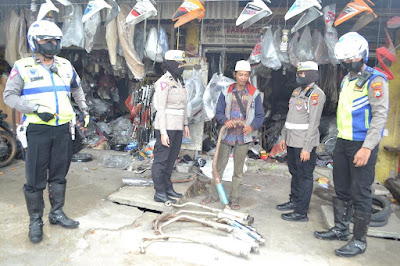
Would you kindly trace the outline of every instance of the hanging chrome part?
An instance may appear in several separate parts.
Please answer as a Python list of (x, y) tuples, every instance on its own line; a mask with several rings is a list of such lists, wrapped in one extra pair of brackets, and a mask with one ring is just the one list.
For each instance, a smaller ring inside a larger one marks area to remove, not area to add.
[(237, 221), (226, 218), (224, 218), (220, 220), (234, 227), (239, 229), (244, 232), (249, 236), (259, 243), (262, 244), (266, 243), (265, 242), (265, 239), (251, 227), (249, 226), (247, 226)]
[(141, 178), (122, 178), (122, 181), (124, 185), (131, 186), (143, 187), (152, 186), (154, 185), (152, 180), (148, 180)]

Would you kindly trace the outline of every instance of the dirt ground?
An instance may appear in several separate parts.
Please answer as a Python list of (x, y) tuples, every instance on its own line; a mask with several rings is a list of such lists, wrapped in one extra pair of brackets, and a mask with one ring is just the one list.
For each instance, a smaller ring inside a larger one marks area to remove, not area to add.
[[(241, 186), (241, 211), (249, 212), (255, 219), (254, 226), (266, 240), (265, 245), (261, 246), (258, 253), (251, 253), (247, 258), (237, 257), (213, 248), (197, 244), (173, 240), (152, 243), (147, 247), (145, 255), (141, 253), (139, 247), (142, 238), (155, 236), (152, 227), (152, 221), (161, 214), (125, 205), (116, 204), (108, 200), (108, 196), (123, 186), (121, 178), (133, 176), (131, 172), (112, 168), (104, 168), (101, 164), (101, 155), (115, 152), (107, 151), (84, 150), (94, 155), (94, 160), (87, 163), (72, 163), (68, 177), (65, 211), (70, 217), (80, 221), (79, 229), (65, 229), (59, 226), (50, 225), (47, 217), (50, 207), (46, 190), (45, 194), (44, 235), (42, 242), (33, 245), (28, 238), (28, 229), (29, 221), (22, 189), (25, 180), (24, 173), (24, 162), (19, 160), (7, 167), (0, 169), (0, 243), (0, 265), (225, 265), (364, 265), (398, 265), (400, 248), (400, 244), (397, 240), (368, 237), (368, 249), (364, 254), (353, 258), (339, 258), (334, 253), (334, 249), (342, 246), (346, 242), (336, 241), (324, 241), (316, 239), (313, 235), (314, 230), (327, 229), (319, 207), (331, 204), (313, 194), (309, 212), (309, 221), (304, 223), (283, 221), (280, 216), (282, 212), (276, 211), (276, 205), (287, 201), (289, 192), (290, 178), (286, 175), (271, 174), (267, 171), (248, 172), (245, 176), (244, 185)], [(183, 235), (189, 237), (218, 238), (227, 243), (232, 239), (225, 233), (191, 223), (176, 223), (164, 228), (165, 233)], [(199, 196), (190, 200), (198, 203), (203, 196)], [(221, 203), (215, 203), (211, 206), (222, 208)], [(177, 185), (176, 190), (182, 192)], [(229, 184), (225, 189), (229, 191)]]

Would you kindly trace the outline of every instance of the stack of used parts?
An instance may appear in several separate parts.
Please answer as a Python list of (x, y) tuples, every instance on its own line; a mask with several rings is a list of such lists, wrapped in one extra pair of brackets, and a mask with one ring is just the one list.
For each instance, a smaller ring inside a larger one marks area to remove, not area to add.
[[(142, 239), (140, 246), (141, 253), (145, 253), (147, 246), (154, 241), (163, 241), (171, 239), (182, 240), (192, 243), (196, 243), (206, 245), (236, 256), (244, 257), (248, 257), (251, 252), (255, 253), (259, 251), (259, 246), (264, 244), (265, 240), (251, 225), (254, 221), (253, 217), (249, 216), (249, 214), (231, 210), (226, 208), (222, 210), (190, 202), (185, 203), (180, 205), (169, 202), (165, 206), (172, 206), (176, 208), (182, 208), (188, 206), (194, 206), (208, 211), (201, 211), (189, 209), (184, 209), (171, 213), (164, 214), (157, 219), (153, 221), (153, 227), (154, 231), (157, 236), (153, 237), (147, 237)], [(228, 233), (226, 237), (196, 237), (165, 233), (164, 228), (169, 225), (179, 221), (198, 223), (204, 226)]]
[(131, 95), (129, 95), (125, 102), (126, 106), (130, 111), (130, 119), (133, 123), (134, 126), (132, 138), (136, 139), (139, 149), (143, 148), (150, 140), (152, 120), (153, 115), (151, 105), (154, 92), (154, 88), (153, 85), (144, 85), (138, 90), (134, 90)]
[[(334, 23), (335, 27), (361, 13), (365, 12), (357, 21), (350, 31), (357, 31), (359, 30), (378, 17), (374, 12), (370, 6), (362, 0), (353, 0), (352, 2), (348, 3), (341, 13), (339, 15)], [(374, 3), (369, 0), (367, 0), (371, 5), (375, 6)]]

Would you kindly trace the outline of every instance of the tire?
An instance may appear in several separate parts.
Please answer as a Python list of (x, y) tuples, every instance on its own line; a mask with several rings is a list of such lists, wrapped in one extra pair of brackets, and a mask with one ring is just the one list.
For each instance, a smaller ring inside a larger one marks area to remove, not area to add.
[[(380, 227), (385, 226), (388, 222), (389, 217), (391, 213), (390, 201), (385, 197), (384, 196), (372, 195), (372, 205), (373, 213), (371, 214), (370, 223), (369, 225), (372, 227)], [(353, 216), (350, 221), (353, 222)], [(379, 209), (375, 208), (377, 205)]]
[[(391, 209), (390, 202), (385, 196), (382, 196), (372, 195), (372, 200), (373, 212), (371, 216), (371, 222), (382, 222), (387, 221), (391, 213)], [(374, 208), (374, 206), (378, 206), (380, 208), (378, 209)]]
[(14, 158), (16, 154), (17, 150), (17, 142), (15, 138), (7, 132), (3, 131), (0, 131), (0, 136), (2, 141), (8, 148), (7, 153), (1, 157), (0, 158), (0, 167), (4, 167), (10, 164)]
[(383, 221), (379, 222), (370, 221), (369, 226), (372, 227), (382, 227), (388, 224), (388, 220)]

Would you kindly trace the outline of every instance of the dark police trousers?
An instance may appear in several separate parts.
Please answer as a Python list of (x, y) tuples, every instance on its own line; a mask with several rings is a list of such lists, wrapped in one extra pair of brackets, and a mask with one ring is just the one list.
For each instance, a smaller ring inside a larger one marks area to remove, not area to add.
[(54, 126), (35, 124), (29, 124), (27, 130), (27, 141), (28, 145), (25, 162), (26, 182), (24, 186), (25, 191), (30, 192), (40, 191), (46, 188), (47, 182), (50, 183), (54, 182), (60, 184), (66, 183), (66, 176), (70, 166), (72, 155), (72, 141), (68, 123), (58, 126)]
[(365, 166), (361, 167), (355, 167), (353, 162), (354, 156), (361, 147), (362, 147), (363, 141), (351, 141), (338, 138), (336, 144), (333, 154), (333, 162), (334, 166), (333, 171), (333, 177), (337, 198), (344, 201), (353, 201), (353, 205), (355, 210), (365, 213), (371, 213), (372, 209), (372, 203), (371, 186), (373, 183), (375, 175), (375, 167), (379, 145), (376, 146), (371, 152), (370, 158)]
[(306, 162), (302, 162), (300, 159), (300, 154), (303, 148), (296, 148), (287, 146), (287, 159), (289, 170), (292, 176), (291, 183), (291, 189), (290, 200), (294, 202), (296, 205), (294, 212), (304, 215), (307, 214), (311, 198), (313, 187), (313, 172), (315, 168), (317, 156), (316, 153), (316, 148), (314, 147), (310, 154), (310, 159)]
[(154, 157), (152, 168), (152, 178), (154, 183), (154, 187), (156, 192), (163, 193), (168, 189), (172, 188), (171, 176), (175, 162), (179, 153), (182, 142), (183, 130), (167, 130), (170, 142), (170, 147), (164, 146), (161, 141), (161, 135), (159, 130), (155, 130), (156, 143), (155, 144), (153, 153)]

